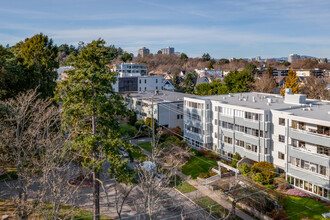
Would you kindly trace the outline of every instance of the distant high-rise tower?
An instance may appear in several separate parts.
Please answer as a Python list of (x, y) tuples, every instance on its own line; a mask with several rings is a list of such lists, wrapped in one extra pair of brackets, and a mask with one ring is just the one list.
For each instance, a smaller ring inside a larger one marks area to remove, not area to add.
[(140, 48), (138, 51), (138, 56), (139, 54), (142, 58), (143, 57), (151, 52), (150, 51), (148, 48), (144, 47)]
[(164, 48), (161, 49), (162, 54), (164, 54), (171, 55), (175, 53), (175, 52), (174, 48), (169, 46), (170, 47)]
[(290, 62), (290, 63), (294, 61), (295, 60), (300, 59), (300, 55), (296, 54), (290, 54), (288, 57), (288, 62)]
[(261, 56), (256, 56), (256, 61), (261, 61)]

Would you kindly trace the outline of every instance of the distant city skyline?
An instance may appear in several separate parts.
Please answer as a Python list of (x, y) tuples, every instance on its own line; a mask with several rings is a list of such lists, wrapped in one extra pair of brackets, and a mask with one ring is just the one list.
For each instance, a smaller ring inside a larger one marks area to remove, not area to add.
[(239, 0), (235, 1), (215, 0), (210, 1), (186, 0), (178, 1), (170, 0), (165, 2), (158, 0), (153, 1), (139, 0), (116, 1), (112, 0), (97, 0), (93, 1), (85, 0), (76, 1), (70, 0), (50, 0), (46, 1), (38, 0), (17, 0), (13, 1), (2, 1), (0, 7), (0, 45), (12, 45), (16, 43), (41, 32), (53, 39), (55, 44), (59, 45), (64, 43), (77, 45), (79, 41), (89, 42), (102, 37), (108, 44), (112, 44), (136, 55), (139, 49), (144, 46), (150, 49), (150, 53), (155, 53), (162, 48), (170, 46), (174, 47), (176, 51), (184, 52), (190, 57), (201, 57), (203, 53), (208, 53), (215, 58), (247, 58), (260, 56), (263, 58), (286, 57), (290, 54), (297, 54), (318, 57), (330, 57), (330, 27), (328, 23), (330, 16), (328, 12), (330, 8), (330, 0)]

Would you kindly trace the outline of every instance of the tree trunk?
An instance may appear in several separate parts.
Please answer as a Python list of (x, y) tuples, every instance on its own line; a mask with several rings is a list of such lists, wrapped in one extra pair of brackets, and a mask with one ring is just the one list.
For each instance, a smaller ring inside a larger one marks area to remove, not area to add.
[(93, 171), (93, 220), (99, 220), (100, 218), (100, 200), (99, 202), (100, 194), (100, 187), (98, 179), (99, 179), (99, 172)]
[[(99, 220), (100, 218), (100, 185), (98, 179), (99, 181), (99, 173), (93, 166), (93, 220)], [(96, 134), (96, 119), (94, 110), (94, 106), (93, 105), (92, 120), (92, 135), (95, 136)], [(94, 161), (98, 161), (99, 157), (99, 155), (97, 147), (94, 149), (93, 156)], [(95, 93), (94, 86), (92, 86), (92, 92), (93, 98), (95, 97)]]

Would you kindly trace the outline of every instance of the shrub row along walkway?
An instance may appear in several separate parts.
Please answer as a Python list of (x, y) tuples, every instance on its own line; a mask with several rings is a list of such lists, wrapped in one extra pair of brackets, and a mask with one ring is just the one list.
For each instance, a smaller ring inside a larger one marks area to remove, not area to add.
[[(221, 206), (228, 210), (232, 210), (232, 204), (228, 202), (224, 199), (222, 198), (220, 193), (216, 193), (208, 188), (209, 187), (201, 185), (196, 181), (191, 179), (180, 171), (176, 171), (177, 175), (190, 184), (196, 188), (198, 192), (194, 191), (195, 192), (190, 195), (189, 193), (187, 196), (189, 199), (189, 196), (194, 197), (193, 195), (199, 194), (200, 193), (204, 195), (209, 197), (216, 202)], [(236, 215), (245, 220), (254, 220), (254, 218), (242, 211), (237, 208), (236, 209)], [(142, 151), (144, 153), (148, 156), (151, 157), (151, 153), (139, 146), (139, 147)], [(158, 160), (157, 162), (161, 164), (161, 165), (165, 165), (162, 161)]]

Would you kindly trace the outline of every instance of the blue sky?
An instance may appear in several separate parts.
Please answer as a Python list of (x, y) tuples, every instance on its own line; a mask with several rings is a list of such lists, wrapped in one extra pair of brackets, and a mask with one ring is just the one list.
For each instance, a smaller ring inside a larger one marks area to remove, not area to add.
[(57, 45), (64, 43), (77, 45), (79, 41), (89, 42), (100, 37), (105, 39), (107, 43), (122, 47), (127, 51), (136, 54), (138, 49), (143, 46), (150, 48), (151, 52), (155, 53), (161, 48), (168, 46), (174, 46), (176, 51), (184, 52), (191, 57), (197, 57), (207, 52), (214, 58), (249, 57), (262, 56), (263, 58), (287, 56), (291, 53), (321, 57), (330, 57), (330, 0), (169, 0), (163, 1), (153, 0), (31, 0), (0, 0), (0, 44), (4, 45), (8, 44), (12, 45), (17, 42), (41, 32), (51, 37)]

